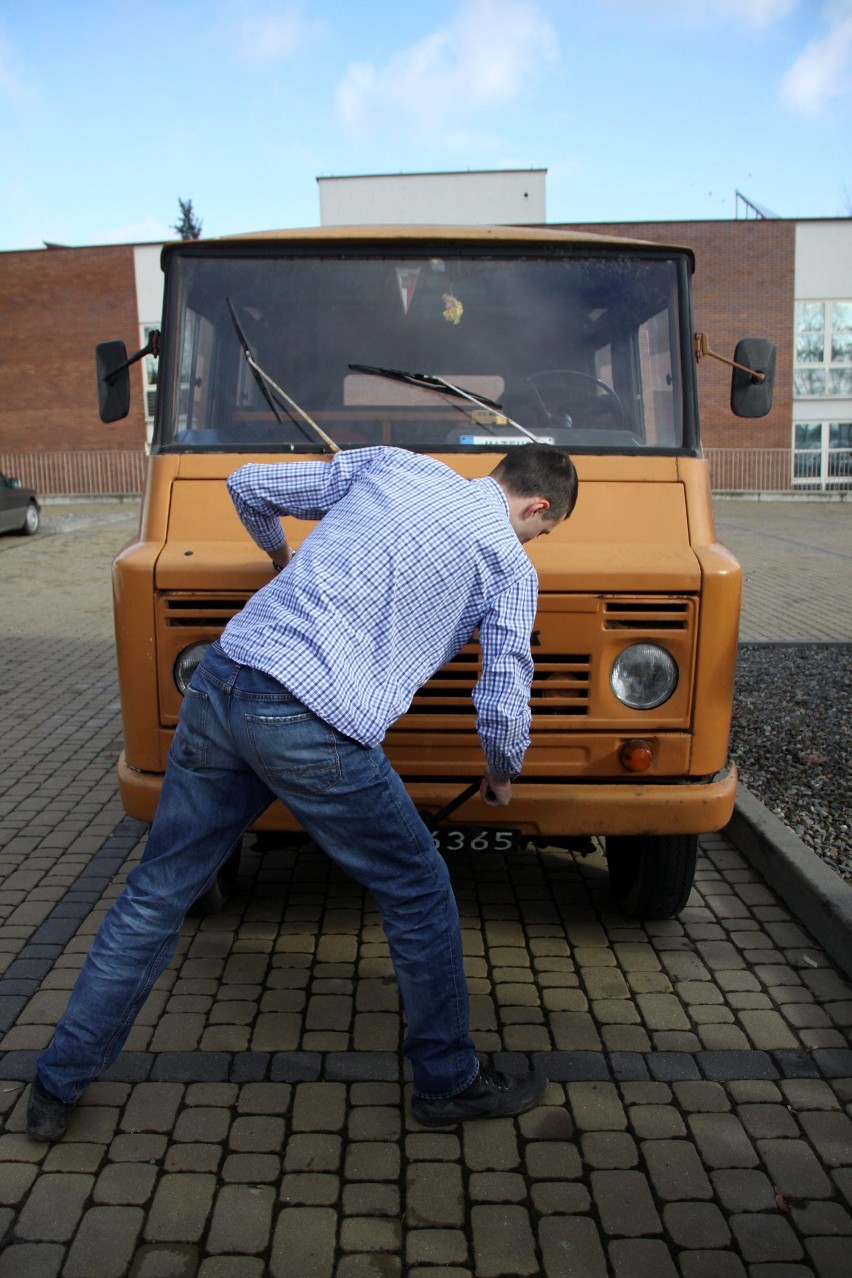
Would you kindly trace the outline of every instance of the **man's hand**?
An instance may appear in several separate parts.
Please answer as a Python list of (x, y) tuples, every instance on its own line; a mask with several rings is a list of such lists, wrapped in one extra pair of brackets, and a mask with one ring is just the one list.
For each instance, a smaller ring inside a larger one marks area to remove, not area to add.
[(275, 569), (279, 571), (286, 567), (292, 557), (292, 552), (286, 543), (274, 551), (267, 551)]
[(496, 780), (487, 771), (480, 785), (480, 797), (488, 806), (501, 807), (507, 806), (510, 801), (512, 784), (510, 779)]

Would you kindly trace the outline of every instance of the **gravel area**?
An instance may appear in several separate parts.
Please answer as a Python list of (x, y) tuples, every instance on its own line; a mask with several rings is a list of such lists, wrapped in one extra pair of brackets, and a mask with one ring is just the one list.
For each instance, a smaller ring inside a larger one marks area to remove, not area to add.
[(850, 760), (852, 756), (852, 730), (848, 696), (852, 682), (852, 645), (742, 645), (739, 652), (731, 748), (745, 786), (845, 880), (852, 880), (852, 839), (850, 835)]

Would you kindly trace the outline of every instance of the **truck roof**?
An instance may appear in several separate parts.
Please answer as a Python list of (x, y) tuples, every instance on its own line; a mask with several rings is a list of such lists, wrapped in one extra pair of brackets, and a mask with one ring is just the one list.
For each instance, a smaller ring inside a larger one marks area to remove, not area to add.
[(607, 235), (590, 232), (531, 226), (443, 225), (367, 225), (279, 229), (198, 240), (182, 240), (164, 245), (160, 259), (165, 264), (166, 257), (175, 252), (192, 252), (246, 245), (269, 246), (292, 244), (375, 244), (402, 243), (413, 246), (422, 242), (434, 243), (444, 241), (456, 243), (467, 241), (473, 244), (580, 246), (596, 247), (607, 246), (632, 250), (649, 250), (686, 254), (694, 272), (695, 260), (694, 251), (684, 246), (668, 245), (653, 241)]

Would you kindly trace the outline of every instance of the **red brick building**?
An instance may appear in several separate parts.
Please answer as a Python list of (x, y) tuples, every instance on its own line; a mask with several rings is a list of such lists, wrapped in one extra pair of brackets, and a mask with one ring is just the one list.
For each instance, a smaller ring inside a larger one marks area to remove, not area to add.
[[(737, 341), (744, 336), (768, 338), (778, 347), (774, 407), (765, 419), (745, 420), (734, 417), (729, 408), (730, 370), (715, 360), (703, 358), (698, 372), (703, 445), (708, 449), (809, 449), (807, 463), (827, 474), (838, 447), (849, 449), (852, 413), (852, 219), (799, 222), (779, 218), (735, 221), (599, 224), (569, 227), (684, 245), (695, 250), (694, 328), (706, 334), (713, 350), (731, 358)], [(143, 361), (131, 371), (133, 389), (131, 415), (125, 421), (106, 427), (98, 419), (93, 350), (98, 341), (121, 337), (131, 353), (144, 345), (146, 328), (159, 322), (161, 286), (157, 244), (0, 252), (0, 469), (12, 454), (126, 450), (138, 454), (144, 447), (153, 395), (145, 394), (150, 370)], [(784, 462), (784, 482), (766, 485), (788, 487), (793, 470), (788, 456)]]

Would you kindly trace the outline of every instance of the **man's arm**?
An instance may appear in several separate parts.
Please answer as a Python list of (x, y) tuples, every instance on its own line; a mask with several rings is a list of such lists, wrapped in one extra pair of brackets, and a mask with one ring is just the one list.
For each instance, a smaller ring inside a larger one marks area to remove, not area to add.
[(480, 793), (486, 802), (495, 806), (506, 806), (511, 796), (511, 779), (520, 773), (529, 740), (530, 711), (529, 700), (533, 669), (530, 647), (530, 636), (534, 622), (537, 602), (537, 579), (533, 571), (495, 600), (479, 626), (479, 638), (483, 659), (482, 673), (472, 696), (477, 710), (477, 728), (488, 766)]
[(291, 556), (279, 520), (285, 515), (308, 520), (318, 520), (346, 494), (359, 473), (380, 459), (384, 449), (360, 449), (337, 453), (330, 462), (303, 462), (268, 464), (246, 464), (233, 473), (226, 482), (240, 520), (256, 544), (268, 553), (276, 566), (285, 566)]

